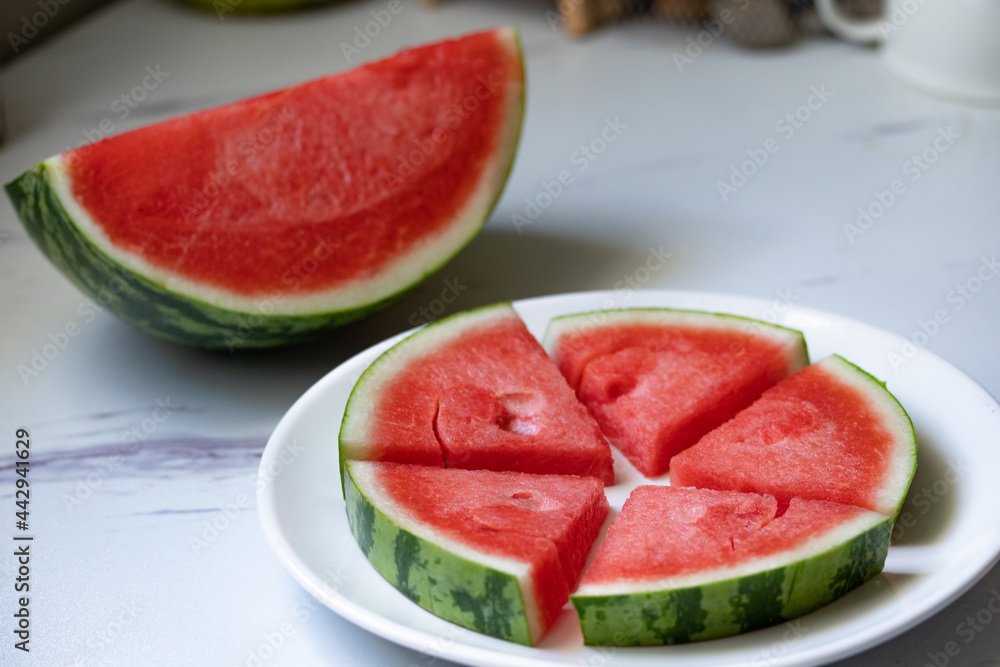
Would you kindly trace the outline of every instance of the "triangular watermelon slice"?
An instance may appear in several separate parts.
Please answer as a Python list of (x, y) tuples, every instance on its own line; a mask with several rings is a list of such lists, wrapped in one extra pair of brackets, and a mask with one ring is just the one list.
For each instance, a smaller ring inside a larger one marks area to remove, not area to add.
[(515, 30), (499, 29), (409, 50), (380, 62), (118, 135), (50, 158), (5, 186), (28, 232), (48, 258), (99, 305), (146, 331), (178, 342), (213, 348), (264, 347), (306, 339), (383, 307), (443, 264), (477, 233), (493, 208), (512, 164), (521, 125), (524, 81), (520, 47)]
[(861, 508), (822, 501), (793, 499), (785, 513), (776, 517), (777, 503), (773, 496), (660, 486), (636, 487), (609, 529), (572, 600), (578, 612), (586, 644), (635, 645), (672, 644), (714, 638), (756, 629), (801, 616), (845, 594), (881, 571), (888, 548), (893, 519)]
[(591, 477), (457, 470), (409, 464), (349, 461), (344, 465), (348, 516), (355, 539), (376, 570), (405, 595), (439, 617), (486, 634), (524, 644), (535, 644), (557, 618), (578, 580), (591, 547), (609, 510), (601, 481)]
[(903, 408), (878, 380), (836, 354), (807, 367), (764, 393), (762, 397), (732, 420), (704, 437), (694, 446), (674, 458), (671, 468), (672, 485), (773, 494), (783, 508), (794, 497), (854, 505), (894, 517), (898, 512), (915, 471), (917, 450), (912, 423)]
[(341, 460), (351, 459), (401, 462), (461, 468), (596, 476), (607, 484), (615, 482), (610, 448), (597, 425), (509, 303), (503, 303), (451, 316), (421, 329), (380, 356), (359, 379), (347, 404), (340, 434)]
[(578, 396), (596, 418), (604, 432), (645, 477), (665, 474), (673, 457), (757, 399), (763, 391), (809, 363), (802, 333), (757, 320), (705, 312), (663, 309), (626, 309), (553, 318), (544, 340), (545, 346)]

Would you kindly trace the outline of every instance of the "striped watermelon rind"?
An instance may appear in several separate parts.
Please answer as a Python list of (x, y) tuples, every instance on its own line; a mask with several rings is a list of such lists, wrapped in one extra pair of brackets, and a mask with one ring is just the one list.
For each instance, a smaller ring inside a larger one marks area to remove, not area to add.
[[(864, 510), (862, 515), (795, 549), (725, 570), (715, 569), (667, 581), (583, 584), (570, 598), (580, 620), (585, 644), (625, 646), (674, 644), (723, 637), (774, 625), (812, 612), (865, 583), (883, 570), (895, 515)], [(510, 313), (510, 303), (500, 303), (457, 314), (397, 343), (366, 369), (352, 391), (340, 433), (340, 455), (347, 509), (354, 537), (376, 569), (392, 584), (434, 614), (465, 627), (527, 645), (537, 641), (525, 595), (531, 596), (525, 565), (505, 559), (483, 561), (478, 554), (463, 554), (462, 548), (396, 516), (387, 516), (385, 503), (373, 502), (359, 490), (351, 468), (360, 464), (347, 460), (358, 454), (356, 436), (364, 433), (365, 423), (352, 410), (377, 399), (381, 383), (392, 376), (399, 363), (406, 366), (470, 329)], [(636, 317), (756, 331), (785, 342), (791, 364), (804, 366), (809, 362), (802, 333), (765, 322), (732, 315), (668, 309), (628, 309), (563, 316), (550, 323), (545, 342), (573, 329), (592, 325), (595, 315), (634, 322)], [(916, 445), (909, 416), (883, 383), (839, 356), (820, 362), (864, 393), (877, 411), (888, 416), (896, 433), (902, 433), (892, 488), (884, 492), (897, 512), (915, 471)], [(451, 595), (456, 590), (468, 591), (461, 607)], [(467, 600), (478, 600), (471, 612)]]
[(713, 328), (763, 335), (773, 339), (782, 341), (788, 351), (791, 373), (809, 364), (808, 350), (804, 336), (800, 331), (764, 321), (731, 314), (697, 310), (662, 308), (627, 308), (584, 312), (556, 317), (550, 321), (543, 339), (543, 347), (558, 362), (557, 345), (563, 336), (579, 331), (586, 331), (620, 324), (685, 325)]
[(524, 645), (532, 645), (541, 635), (541, 622), (533, 611), (531, 583), (528, 564), (509, 559), (482, 553), (435, 533), (433, 529), (410, 520), (387, 499), (378, 496), (377, 486), (371, 482), (371, 463), (350, 461), (343, 464), (347, 514), (352, 533), (363, 553), (377, 571), (395, 587), (414, 602), (437, 616), (466, 628)]
[(403, 295), (405, 291), (355, 309), (312, 315), (283, 315), (236, 311), (218, 307), (195, 298), (177, 293), (113, 260), (84, 235), (68, 213), (50, 183), (51, 165), (43, 163), (6, 185), (6, 190), (31, 238), (51, 262), (98, 305), (111, 311), (129, 324), (174, 342), (213, 349), (227, 349), (265, 347), (308, 340), (322, 335), (327, 329), (349, 323), (386, 306)]
[(739, 566), (727, 572), (716, 570), (666, 581), (588, 585), (581, 586), (570, 598), (578, 614), (586, 644), (621, 646), (674, 644), (718, 638), (762, 628), (797, 618), (831, 602), (876, 576), (882, 570), (888, 549), (893, 519), (867, 510), (862, 517), (796, 549)]
[[(304, 301), (276, 286), (274, 293), (254, 298), (240, 297), (187, 281), (164, 270), (151, 267), (110, 245), (108, 239), (96, 239), (86, 230), (97, 230), (95, 224), (73, 199), (60, 154), (48, 159), (5, 185), (5, 189), (29, 235), (46, 257), (90, 298), (125, 321), (146, 332), (177, 343), (210, 349), (267, 348), (315, 339), (338, 327), (368, 316), (405, 296), (467, 245), (484, 226), (501, 195), (512, 168), (523, 125), (524, 101), (523, 51), (518, 30), (509, 27), (496, 32), (517, 64), (518, 79), (505, 82), (510, 95), (490, 165), (472, 196), (436, 242), (427, 244), (428, 251), (413, 254), (409, 266), (403, 262), (375, 279), (362, 279), (345, 290), (341, 289), (326, 304), (310, 296)], [(168, 280), (181, 286), (167, 286)]]

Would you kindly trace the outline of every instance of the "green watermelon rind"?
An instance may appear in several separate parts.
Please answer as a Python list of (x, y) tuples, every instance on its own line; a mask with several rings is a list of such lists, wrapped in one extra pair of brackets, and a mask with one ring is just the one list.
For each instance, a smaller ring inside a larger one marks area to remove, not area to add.
[(583, 329), (597, 329), (616, 323), (624, 323), (640, 319), (652, 322), (672, 323), (687, 320), (694, 325), (728, 325), (723, 328), (743, 330), (748, 333), (761, 332), (773, 338), (783, 337), (791, 352), (789, 373), (809, 365), (808, 349), (804, 334), (798, 330), (761, 320), (732, 314), (701, 310), (647, 307), (638, 307), (581, 312), (555, 317), (548, 324), (542, 344), (551, 357), (557, 359), (556, 345), (563, 334)]
[(209, 349), (241, 349), (264, 348), (303, 342), (324, 336), (332, 329), (359, 320), (398, 301), (446, 264), (471, 241), (487, 222), (501, 196), (512, 169), (523, 128), (524, 101), (525, 93), (522, 43), (516, 27), (504, 30), (512, 53), (517, 59), (521, 81), (516, 97), (508, 108), (508, 118), (501, 132), (496, 154), (506, 159), (498, 162), (491, 201), (467, 220), (454, 220), (454, 225), (467, 227), (467, 232), (455, 244), (444, 249), (416, 278), (363, 303), (327, 312), (286, 314), (267, 312), (274, 309), (274, 300), (265, 294), (256, 300), (257, 309), (239, 310), (217, 306), (190, 294), (184, 294), (168, 289), (159, 281), (128, 268), (101, 249), (82, 231), (60, 199), (48, 160), (27, 171), (5, 185), (5, 189), (29, 235), (43, 253), (58, 269), (99, 306), (112, 312), (128, 323), (155, 336), (181, 344)]
[(7, 184), (5, 189), (32, 240), (49, 260), (96, 304), (113, 312), (129, 324), (170, 341), (212, 349), (229, 349), (262, 347), (308, 340), (322, 335), (326, 329), (346, 324), (384, 307), (404, 293), (393, 295), (384, 300), (351, 310), (306, 316), (274, 315), (229, 310), (168, 290), (162, 285), (123, 266), (108, 256), (80, 231), (48, 182), (48, 167), (43, 163)]
[[(417, 330), (385, 351), (365, 369), (353, 387), (346, 405), (338, 436), (338, 449), (343, 487), (347, 477), (344, 466), (349, 459), (361, 457), (357, 450), (364, 447), (364, 443), (356, 443), (351, 440), (363, 440), (367, 426), (367, 411), (358, 405), (376, 398), (383, 382), (393, 379), (403, 365), (462, 335), (467, 328), (486, 324), (492, 319), (516, 315), (511, 302), (500, 302), (460, 312), (433, 322)], [(346, 486), (343, 491), (346, 499)]]
[(631, 646), (675, 644), (719, 638), (767, 627), (802, 616), (828, 604), (873, 578), (882, 571), (889, 546), (893, 519), (879, 516), (878, 522), (852, 537), (819, 553), (755, 572), (686, 587), (660, 588), (653, 584), (643, 591), (643, 584), (635, 584), (629, 593), (591, 594), (578, 592), (569, 597), (580, 619), (585, 645)]
[[(463, 557), (453, 550), (417, 535), (389, 517), (357, 484), (351, 470), (355, 462), (346, 462), (343, 466), (345, 483), (347, 516), (352, 533), (360, 549), (379, 574), (409, 599), (438, 617), (474, 631), (528, 646), (533, 644), (532, 630), (521, 584), (529, 585), (515, 574)], [(497, 560), (484, 556), (483, 561)]]
[(896, 436), (899, 446), (895, 451), (896, 483), (892, 488), (884, 488), (882, 496), (888, 509), (883, 509), (881, 513), (894, 518), (898, 516), (916, 471), (918, 450), (914, 426), (907, 412), (900, 402), (887, 388), (887, 383), (882, 381), (840, 355), (834, 354), (816, 363), (833, 365), (838, 364), (842, 370), (848, 372), (848, 376), (840, 375), (841, 379), (852, 378), (857, 381), (856, 387), (863, 390), (868, 389), (869, 405), (876, 402), (880, 405), (879, 413), (890, 422), (890, 431)]

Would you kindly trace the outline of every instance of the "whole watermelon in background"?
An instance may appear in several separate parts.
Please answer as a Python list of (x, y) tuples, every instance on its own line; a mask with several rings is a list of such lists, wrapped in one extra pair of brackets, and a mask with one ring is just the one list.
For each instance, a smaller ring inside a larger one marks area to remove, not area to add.
[(523, 111), (523, 70), (517, 34), (511, 29), (501, 29), (409, 50), (382, 61), (250, 99), (145, 127), (52, 157), (5, 186), (30, 236), (49, 259), (89, 296), (131, 324), (171, 341), (211, 348), (266, 347), (308, 339), (386, 306), (443, 264), (478, 232), (498, 199), (515, 155)]

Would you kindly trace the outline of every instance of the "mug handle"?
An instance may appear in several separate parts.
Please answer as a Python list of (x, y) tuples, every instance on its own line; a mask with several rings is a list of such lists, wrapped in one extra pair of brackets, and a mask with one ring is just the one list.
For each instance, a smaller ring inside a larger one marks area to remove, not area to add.
[(837, 5), (835, 0), (816, 0), (816, 6), (820, 17), (825, 26), (835, 34), (845, 40), (863, 43), (877, 43), (883, 41), (884, 35), (880, 25), (882, 19), (878, 18), (866, 20), (859, 20), (848, 18)]

